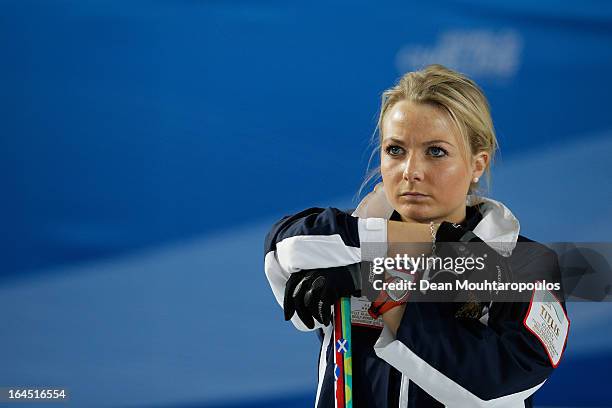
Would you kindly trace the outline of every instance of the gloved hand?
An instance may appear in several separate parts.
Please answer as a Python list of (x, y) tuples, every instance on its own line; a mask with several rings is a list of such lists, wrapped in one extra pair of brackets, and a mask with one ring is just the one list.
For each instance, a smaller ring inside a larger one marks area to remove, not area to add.
[(290, 320), (295, 311), (308, 329), (314, 329), (314, 319), (325, 326), (331, 323), (331, 306), (342, 297), (353, 296), (361, 296), (361, 289), (359, 263), (345, 266), (307, 270), (292, 273), (285, 287), (284, 302), (284, 314), (285, 320)]
[[(428, 281), (439, 283), (453, 283), (457, 281), (467, 281), (473, 283), (486, 282), (511, 282), (513, 278), (512, 271), (505, 257), (500, 254), (471, 231), (457, 224), (442, 222), (436, 234), (436, 255), (444, 259), (453, 258), (462, 258), (465, 263), (468, 258), (481, 259), (482, 265), (477, 268), (472, 267), (468, 269), (467, 264), (461, 262), (462, 267), (458, 268), (456, 262), (454, 270), (445, 269), (429, 271), (433, 273), (427, 277)], [(505, 298), (505, 294), (501, 292), (475, 291), (460, 291), (440, 293), (441, 300), (447, 301), (487, 304), (491, 301), (499, 301)], [(435, 291), (431, 296), (436, 296)]]

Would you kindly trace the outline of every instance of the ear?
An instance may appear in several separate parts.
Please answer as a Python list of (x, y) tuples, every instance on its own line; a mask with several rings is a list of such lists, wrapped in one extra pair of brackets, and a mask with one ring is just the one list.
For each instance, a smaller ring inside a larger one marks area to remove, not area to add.
[(485, 151), (481, 151), (474, 155), (472, 161), (472, 165), (473, 169), (472, 174), (472, 178), (476, 177), (480, 178), (486, 169), (489, 163), (490, 157), (489, 153)]

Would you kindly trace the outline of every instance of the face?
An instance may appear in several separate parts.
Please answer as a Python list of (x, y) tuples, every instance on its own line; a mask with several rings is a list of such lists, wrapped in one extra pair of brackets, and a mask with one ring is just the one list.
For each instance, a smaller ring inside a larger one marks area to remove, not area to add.
[(446, 221), (459, 223), (465, 219), (465, 199), (471, 182), (474, 177), (480, 177), (486, 168), (489, 156), (486, 152), (478, 153), (466, 161), (461, 149), (461, 138), (449, 115), (441, 108), (428, 104), (401, 101), (394, 104), (384, 117), (382, 123), (381, 170), (385, 193), (389, 202), (405, 221), (420, 222), (437, 222)]

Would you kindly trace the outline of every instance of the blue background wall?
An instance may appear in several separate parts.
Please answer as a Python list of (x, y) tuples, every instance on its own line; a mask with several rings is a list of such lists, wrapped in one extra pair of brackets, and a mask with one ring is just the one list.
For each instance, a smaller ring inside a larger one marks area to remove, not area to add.
[[(53, 1), (9, 0), (0, 2), (0, 186), (0, 244), (0, 385), (56, 385), (70, 388), (74, 406), (141, 407), (311, 405), (315, 393), (317, 344), (316, 336), (297, 332), (285, 323), (263, 273), (263, 237), (273, 220), (308, 206), (356, 207), (356, 192), (365, 175), (381, 92), (407, 71), (435, 61), (463, 71), (482, 85), (490, 101), (502, 152), (497, 162), (491, 196), (505, 202), (521, 220), (523, 234), (541, 241), (610, 241), (612, 126), (609, 74), (612, 70), (612, 8), (607, 2), (444, 1), (429, 5), (392, 2), (168, 1)], [(609, 304), (570, 304), (572, 331), (563, 363), (539, 394), (540, 406), (612, 406), (612, 398), (605, 388), (612, 378), (606, 368), (612, 363), (612, 311)]]

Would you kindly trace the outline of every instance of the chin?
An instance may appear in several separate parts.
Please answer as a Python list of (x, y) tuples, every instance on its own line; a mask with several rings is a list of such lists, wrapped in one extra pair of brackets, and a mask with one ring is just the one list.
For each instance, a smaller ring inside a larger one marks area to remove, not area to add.
[(427, 222), (433, 218), (431, 209), (427, 206), (413, 205), (408, 206), (404, 205), (397, 206), (397, 212), (401, 214), (405, 218), (419, 222)]

